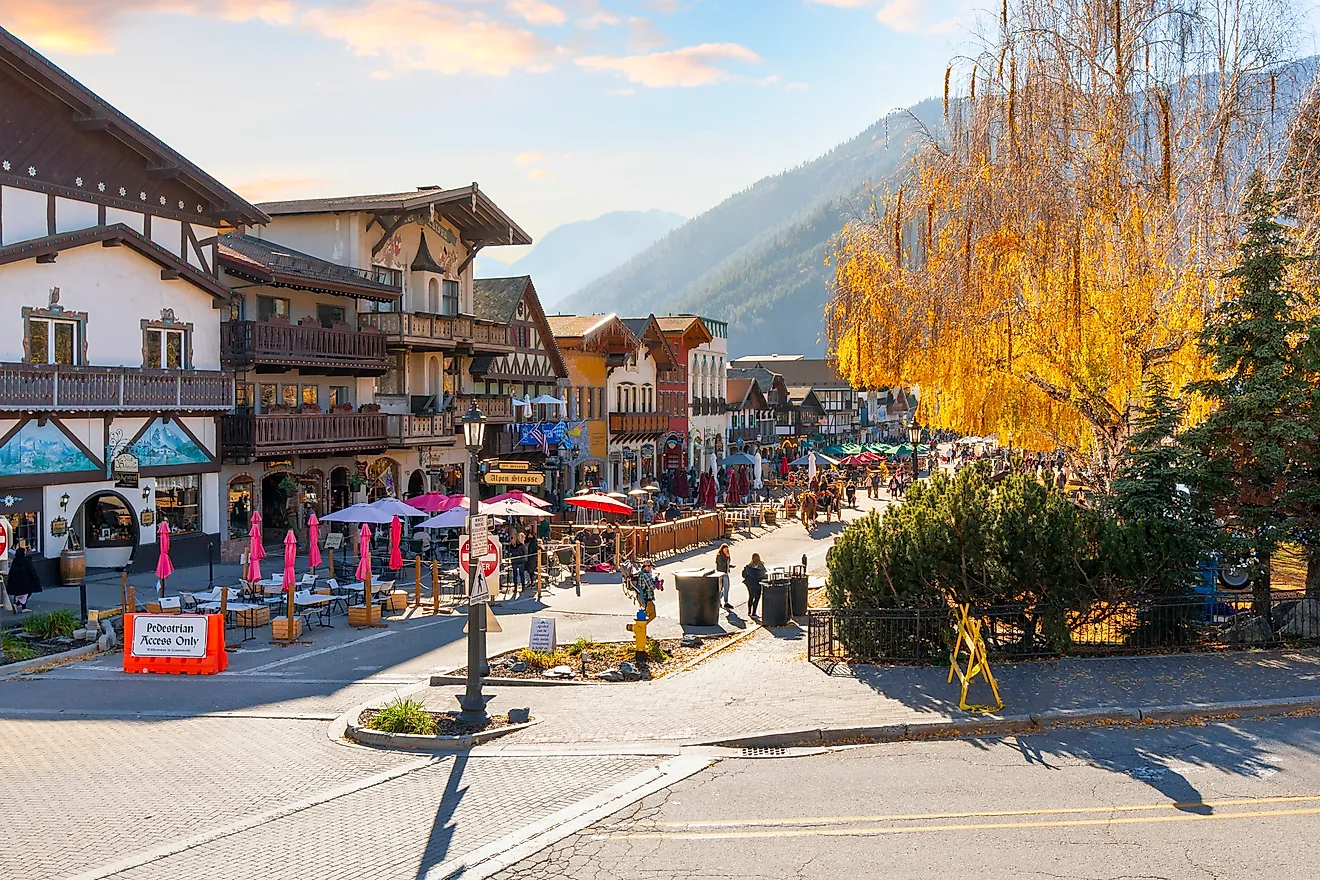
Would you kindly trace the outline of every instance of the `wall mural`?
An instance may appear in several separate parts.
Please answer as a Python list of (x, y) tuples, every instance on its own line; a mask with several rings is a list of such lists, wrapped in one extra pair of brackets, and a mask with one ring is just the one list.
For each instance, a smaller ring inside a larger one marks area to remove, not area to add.
[(73, 473), (99, 470), (100, 466), (90, 458), (51, 420), (42, 425), (33, 419), (26, 423), (0, 447), (0, 476), (15, 476), (39, 473)]
[(137, 457), (140, 467), (169, 467), (194, 464), (209, 464), (211, 459), (176, 422), (165, 423), (162, 419), (156, 419), (128, 450)]

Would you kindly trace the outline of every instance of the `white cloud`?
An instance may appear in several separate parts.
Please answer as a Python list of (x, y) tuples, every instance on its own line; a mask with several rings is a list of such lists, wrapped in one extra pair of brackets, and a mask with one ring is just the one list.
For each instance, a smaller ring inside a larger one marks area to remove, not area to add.
[(896, 31), (905, 33), (917, 30), (922, 22), (923, 0), (889, 0), (876, 14), (876, 19)]
[(525, 179), (529, 181), (543, 180), (549, 178), (550, 174), (546, 171), (542, 169), (534, 169), (525, 174)]
[(651, 19), (643, 17), (629, 17), (628, 22), (630, 31), (629, 44), (629, 51), (635, 53), (644, 53), (658, 50), (668, 42), (668, 38), (654, 23)]
[(542, 67), (548, 48), (538, 37), (524, 29), (477, 16), (446, 4), (414, 0), (370, 0), (359, 7), (309, 10), (301, 16), (300, 23), (325, 37), (342, 41), (358, 56), (384, 58), (397, 71), (426, 70), (449, 74), (469, 73), (503, 76), (517, 70), (527, 70)]
[(548, 159), (547, 155), (541, 152), (530, 151), (518, 154), (515, 158), (515, 162), (520, 165), (533, 164)]
[(561, 25), (568, 19), (560, 9), (544, 0), (509, 0), (507, 7), (510, 11), (520, 16), (529, 24), (534, 26)]
[(576, 64), (586, 70), (593, 72), (620, 72), (631, 82), (652, 88), (693, 87), (722, 83), (732, 78), (732, 74), (721, 65), (728, 63), (753, 64), (760, 63), (761, 58), (754, 52), (736, 43), (714, 43), (687, 47), (671, 51), (619, 57), (609, 56), (593, 56), (576, 59)]

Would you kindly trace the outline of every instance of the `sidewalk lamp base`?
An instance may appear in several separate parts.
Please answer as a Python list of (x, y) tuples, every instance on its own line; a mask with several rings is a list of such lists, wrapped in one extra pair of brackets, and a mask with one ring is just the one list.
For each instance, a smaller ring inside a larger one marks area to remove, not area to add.
[(490, 720), (486, 708), (486, 704), (493, 697), (489, 695), (482, 695), (474, 701), (469, 699), (467, 694), (457, 696), (460, 708), (457, 718), (460, 722), (467, 724), (485, 724)]

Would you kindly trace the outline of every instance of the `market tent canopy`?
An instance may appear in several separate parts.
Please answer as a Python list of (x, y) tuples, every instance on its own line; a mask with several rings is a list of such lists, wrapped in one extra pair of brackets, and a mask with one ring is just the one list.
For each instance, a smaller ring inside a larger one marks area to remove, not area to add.
[(807, 467), (814, 457), (817, 466), (831, 466), (837, 464), (836, 460), (825, 455), (819, 452), (812, 451), (791, 462), (791, 465), (795, 467)]
[(393, 515), (365, 503), (360, 503), (320, 517), (320, 522), (335, 522), (385, 524), (392, 521)]
[(719, 463), (723, 466), (742, 465), (753, 465), (757, 462), (755, 457), (746, 453), (739, 452), (731, 455), (724, 459)]

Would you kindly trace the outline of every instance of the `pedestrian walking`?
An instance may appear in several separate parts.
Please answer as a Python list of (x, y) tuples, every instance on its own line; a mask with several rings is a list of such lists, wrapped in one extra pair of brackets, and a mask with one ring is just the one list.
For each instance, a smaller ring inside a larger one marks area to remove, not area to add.
[(767, 576), (767, 571), (758, 553), (753, 553), (750, 562), (742, 570), (742, 578), (748, 592), (748, 612), (750, 617), (756, 618), (762, 591), (762, 585)]
[(730, 577), (731, 561), (731, 554), (730, 547), (727, 543), (721, 545), (716, 556), (716, 570), (720, 574), (722, 593), (722, 604), (725, 609), (733, 608), (730, 602), (730, 595), (731, 581)]
[(514, 589), (520, 589), (524, 581), (525, 557), (525, 547), (521, 533), (515, 531), (509, 543), (508, 557), (510, 561), (511, 578)]
[[(526, 533), (524, 545), (524, 580), (533, 584), (536, 580), (539, 558), (540, 544), (535, 529), (529, 528)], [(540, 585), (536, 584), (539, 590)]]
[(20, 543), (14, 553), (6, 583), (6, 590), (13, 600), (15, 612), (26, 612), (30, 610), (27, 606), (30, 594), (42, 592), (40, 578), (32, 561), (31, 555), (25, 543)]
[(649, 559), (643, 563), (642, 570), (636, 575), (636, 595), (639, 606), (645, 610), (647, 622), (653, 621), (657, 615), (655, 604), (655, 593), (657, 589), (663, 589), (654, 573), (654, 565)]

